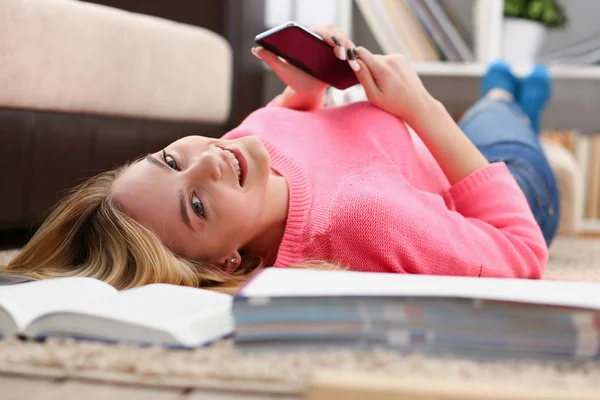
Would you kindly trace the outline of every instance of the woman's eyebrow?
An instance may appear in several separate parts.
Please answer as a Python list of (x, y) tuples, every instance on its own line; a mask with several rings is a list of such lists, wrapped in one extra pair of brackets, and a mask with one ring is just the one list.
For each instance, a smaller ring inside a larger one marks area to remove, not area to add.
[[(179, 206), (182, 219), (184, 223), (190, 230), (194, 230), (188, 213), (186, 205), (185, 196), (183, 190), (179, 190), (178, 194), (179, 200)], [(167, 170), (168, 171), (174, 171), (172, 169), (154, 157), (150, 154), (147, 154), (146, 161), (152, 164)]]
[(194, 230), (192, 226), (190, 218), (188, 213), (187, 212), (185, 197), (183, 190), (179, 189), (179, 199), (180, 211), (182, 219), (184, 223), (190, 230)]
[(165, 164), (160, 161), (154, 157), (150, 154), (148, 154), (145, 160), (152, 164), (158, 166), (162, 168), (171, 171), (169, 170), (173, 170)]

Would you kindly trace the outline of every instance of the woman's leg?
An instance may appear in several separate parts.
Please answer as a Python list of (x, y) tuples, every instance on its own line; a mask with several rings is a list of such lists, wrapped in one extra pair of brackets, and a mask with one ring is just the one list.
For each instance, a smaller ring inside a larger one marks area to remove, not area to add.
[[(538, 132), (532, 127), (537, 124), (540, 114), (548, 99), (550, 92), (550, 79), (544, 69), (538, 69), (520, 84), (505, 64), (499, 63), (493, 65), (483, 79), (483, 96), (459, 121), (459, 126), (490, 162), (505, 162), (514, 177), (525, 194), (533, 214), (541, 229), (547, 243), (550, 244), (557, 231), (560, 209), (558, 187), (556, 180), (539, 142)], [(526, 101), (527, 107), (520, 105), (520, 101)]]

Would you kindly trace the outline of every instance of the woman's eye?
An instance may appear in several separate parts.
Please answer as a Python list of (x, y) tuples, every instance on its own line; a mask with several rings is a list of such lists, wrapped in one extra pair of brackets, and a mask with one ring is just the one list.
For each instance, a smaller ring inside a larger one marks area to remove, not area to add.
[(171, 168), (175, 170), (179, 170), (178, 166), (176, 162), (173, 157), (169, 155), (163, 150), (163, 158), (166, 164)]
[(201, 200), (195, 195), (193, 195), (191, 201), (192, 209), (193, 209), (195, 213), (201, 217), (205, 217), (205, 213), (203, 204)]

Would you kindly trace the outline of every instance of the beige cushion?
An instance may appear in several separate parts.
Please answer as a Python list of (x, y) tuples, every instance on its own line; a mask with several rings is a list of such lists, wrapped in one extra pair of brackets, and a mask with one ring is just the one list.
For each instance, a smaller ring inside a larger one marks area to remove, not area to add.
[(208, 30), (153, 17), (131, 13), (113, 8), (71, 0), (0, 0), (0, 107), (34, 109), (221, 123), (227, 119), (230, 110), (232, 70), (231, 48), (224, 38)]

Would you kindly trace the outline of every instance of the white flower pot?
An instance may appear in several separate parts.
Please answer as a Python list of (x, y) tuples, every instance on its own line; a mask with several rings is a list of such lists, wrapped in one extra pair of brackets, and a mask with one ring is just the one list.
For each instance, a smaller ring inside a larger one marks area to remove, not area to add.
[(530, 67), (534, 65), (545, 38), (546, 32), (545, 26), (539, 22), (517, 18), (505, 18), (503, 28), (503, 47), (502, 58), (510, 65), (521, 67)]

